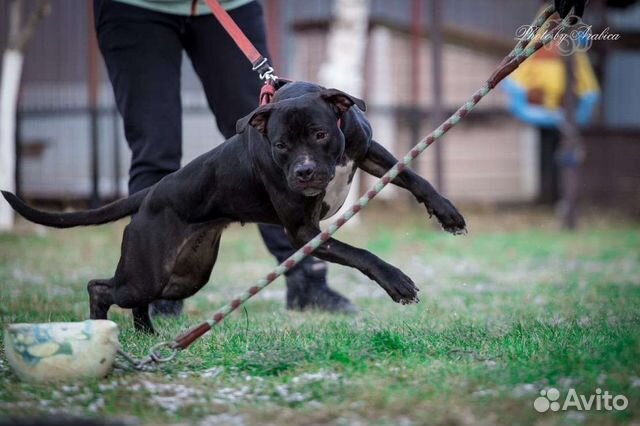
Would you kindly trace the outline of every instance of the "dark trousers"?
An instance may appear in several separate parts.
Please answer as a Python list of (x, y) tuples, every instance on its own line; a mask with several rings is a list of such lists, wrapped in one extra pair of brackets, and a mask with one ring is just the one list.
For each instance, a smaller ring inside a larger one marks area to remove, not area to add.
[[(227, 139), (235, 133), (235, 122), (256, 108), (261, 82), (240, 50), (212, 15), (184, 16), (161, 13), (109, 0), (94, 0), (95, 23), (98, 41), (113, 88), (118, 109), (124, 120), (125, 135), (132, 152), (129, 186), (129, 192), (133, 193), (154, 184), (164, 176), (179, 168), (182, 154), (182, 113), (180, 91), (182, 54), (186, 52), (201, 82), (210, 108), (214, 114), (221, 132)], [(266, 56), (266, 40), (262, 8), (256, 1), (228, 12), (260, 52)], [(280, 262), (292, 254), (293, 250), (282, 228), (260, 224), (260, 232), (269, 250)]]

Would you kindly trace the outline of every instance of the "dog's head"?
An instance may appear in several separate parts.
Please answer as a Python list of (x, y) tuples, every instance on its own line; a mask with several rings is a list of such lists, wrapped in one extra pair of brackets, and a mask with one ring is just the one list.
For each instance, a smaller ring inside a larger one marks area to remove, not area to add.
[(274, 162), (283, 170), (290, 188), (306, 196), (314, 196), (322, 192), (333, 178), (336, 166), (344, 153), (345, 145), (344, 136), (339, 127), (338, 121), (354, 104), (364, 111), (366, 107), (363, 101), (336, 89), (323, 89), (316, 92), (307, 93), (301, 96), (285, 99), (261, 106), (245, 117), (238, 121), (236, 131), (241, 134), (249, 125), (255, 128), (270, 145)]

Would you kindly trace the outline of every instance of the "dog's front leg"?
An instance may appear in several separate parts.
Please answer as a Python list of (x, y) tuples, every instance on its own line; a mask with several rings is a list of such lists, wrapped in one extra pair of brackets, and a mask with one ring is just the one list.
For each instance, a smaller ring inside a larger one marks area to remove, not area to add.
[[(419, 301), (417, 294), (419, 290), (410, 278), (399, 269), (385, 262), (366, 250), (354, 247), (334, 239), (330, 238), (314, 252), (314, 256), (323, 260), (356, 268), (381, 286), (395, 302), (403, 304), (415, 303)], [(300, 248), (321, 231), (317, 226), (307, 225), (295, 228), (286, 228), (294, 246)]]
[[(407, 168), (403, 173), (399, 174), (392, 182), (394, 184), (410, 191), (420, 203), (424, 204), (430, 215), (435, 215), (439, 222), (446, 231), (456, 234), (464, 232), (466, 228), (466, 224), (464, 218), (450, 201), (437, 192), (435, 188), (426, 180), (411, 170)], [(392, 167), (399, 161), (380, 144), (372, 140), (371, 144), (366, 156), (360, 164), (359, 168), (376, 177), (381, 177)]]

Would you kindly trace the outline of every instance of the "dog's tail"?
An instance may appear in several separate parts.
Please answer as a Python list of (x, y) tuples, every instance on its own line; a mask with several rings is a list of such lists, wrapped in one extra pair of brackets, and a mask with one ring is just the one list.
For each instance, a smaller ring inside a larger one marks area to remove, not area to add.
[(66, 228), (78, 226), (98, 225), (114, 221), (137, 212), (143, 200), (151, 189), (146, 188), (126, 198), (120, 199), (96, 209), (82, 211), (57, 213), (58, 212), (48, 212), (35, 209), (27, 205), (15, 195), (7, 191), (1, 191), (3, 196), (15, 211), (25, 218), (32, 222), (50, 227), (61, 228)]

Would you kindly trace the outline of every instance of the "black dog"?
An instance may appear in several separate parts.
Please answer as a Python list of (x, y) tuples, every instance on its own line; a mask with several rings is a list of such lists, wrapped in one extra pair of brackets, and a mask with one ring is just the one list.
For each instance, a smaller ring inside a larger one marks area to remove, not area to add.
[[(148, 312), (148, 304), (157, 299), (184, 299), (194, 294), (208, 281), (218, 253), (220, 236), (230, 222), (258, 222), (283, 225), (294, 246), (300, 247), (319, 232), (319, 221), (335, 213), (345, 200), (353, 176), (357, 167), (380, 178), (397, 160), (372, 138), (371, 128), (363, 113), (364, 102), (335, 89), (327, 89), (308, 83), (297, 82), (284, 85), (276, 93), (273, 103), (260, 107), (237, 123), (237, 135), (168, 176), (152, 187), (98, 209), (71, 213), (49, 213), (30, 208), (11, 193), (2, 193), (14, 209), (33, 222), (59, 228), (106, 223), (135, 213), (123, 236), (120, 260), (114, 278), (88, 282), (91, 319), (106, 319), (111, 304), (133, 309), (134, 323), (138, 329), (153, 331)], [(398, 269), (366, 251), (330, 238), (314, 253), (318, 258), (356, 268), (380, 285), (394, 301), (405, 304), (418, 301), (417, 289), (411, 279)], [(453, 205), (424, 180), (408, 169), (392, 182), (409, 190), (439, 221), (446, 231), (457, 233), (465, 230), (465, 221)]]

